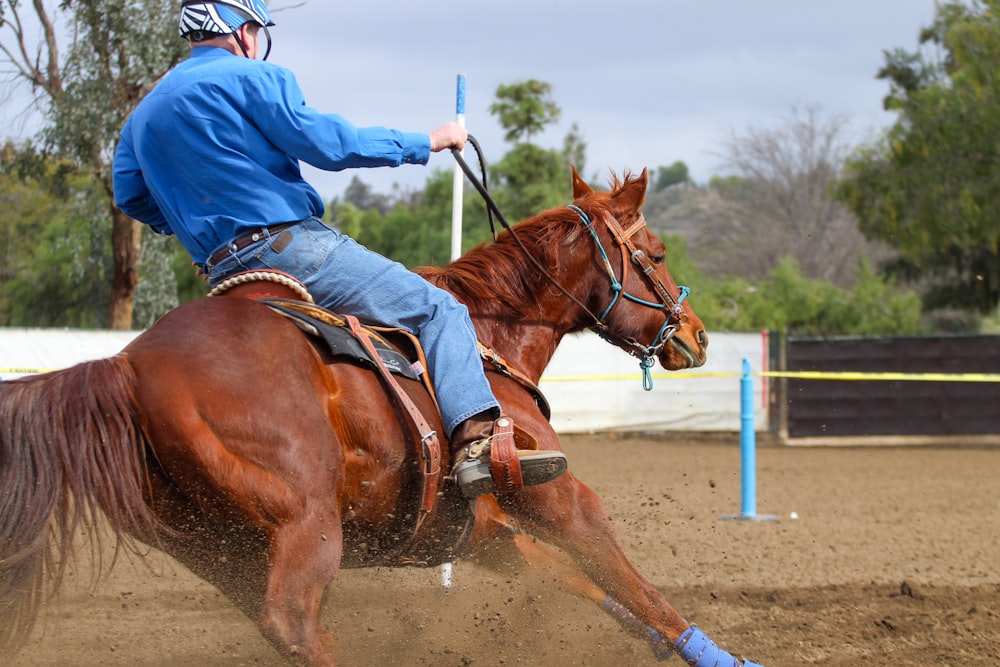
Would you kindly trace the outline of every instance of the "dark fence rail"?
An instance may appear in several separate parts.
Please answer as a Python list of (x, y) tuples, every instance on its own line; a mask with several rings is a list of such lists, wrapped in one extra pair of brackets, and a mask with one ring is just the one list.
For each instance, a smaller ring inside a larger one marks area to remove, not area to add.
[[(787, 438), (804, 438), (850, 436), (962, 436), (1000, 433), (1000, 382), (897, 380), (824, 380), (789, 378), (776, 384), (772, 406), (778, 403)], [(1000, 373), (1000, 336), (940, 336), (934, 337), (878, 338), (787, 338), (782, 355), (784, 369), (789, 372), (821, 372), (991, 374)]]

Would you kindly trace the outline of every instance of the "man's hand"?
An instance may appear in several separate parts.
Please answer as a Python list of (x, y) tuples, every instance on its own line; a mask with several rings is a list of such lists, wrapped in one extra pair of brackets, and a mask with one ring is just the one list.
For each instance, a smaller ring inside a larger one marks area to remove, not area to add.
[(466, 142), (468, 134), (465, 128), (452, 120), (429, 133), (430, 139), (431, 151), (436, 152), (453, 147), (461, 150)]

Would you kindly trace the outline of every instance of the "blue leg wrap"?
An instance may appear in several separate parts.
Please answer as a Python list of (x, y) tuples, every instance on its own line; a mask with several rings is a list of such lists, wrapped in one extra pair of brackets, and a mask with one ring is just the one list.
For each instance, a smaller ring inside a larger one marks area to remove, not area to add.
[(749, 661), (741, 661), (719, 647), (699, 629), (692, 627), (683, 633), (674, 645), (683, 659), (692, 667), (763, 667), (757, 663)]

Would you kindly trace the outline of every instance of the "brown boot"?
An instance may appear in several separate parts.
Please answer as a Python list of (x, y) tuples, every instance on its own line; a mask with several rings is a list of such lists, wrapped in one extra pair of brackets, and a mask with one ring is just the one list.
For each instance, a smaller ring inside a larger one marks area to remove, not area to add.
[[(495, 419), (487, 413), (480, 413), (462, 423), (454, 429), (451, 439), (451, 448), (454, 464), (451, 472), (465, 498), (473, 498), (496, 491), (498, 484), (491, 467), (491, 446), (495, 431), (504, 430), (513, 431), (513, 421), (505, 416)], [(516, 461), (511, 462), (518, 471), (517, 486), (529, 486), (548, 482), (560, 476), (567, 468), (567, 461), (563, 452), (548, 450), (516, 449)], [(500, 488), (510, 488), (509, 483), (503, 483)]]

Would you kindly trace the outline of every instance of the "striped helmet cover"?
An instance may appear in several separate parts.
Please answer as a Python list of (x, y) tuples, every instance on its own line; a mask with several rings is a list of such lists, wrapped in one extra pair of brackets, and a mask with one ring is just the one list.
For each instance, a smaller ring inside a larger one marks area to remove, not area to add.
[(262, 26), (274, 26), (265, 4), (260, 0), (215, 0), (208, 2), (186, 1), (182, 6), (179, 22), (179, 33), (181, 37), (203, 39), (202, 35), (233, 33), (250, 20)]

